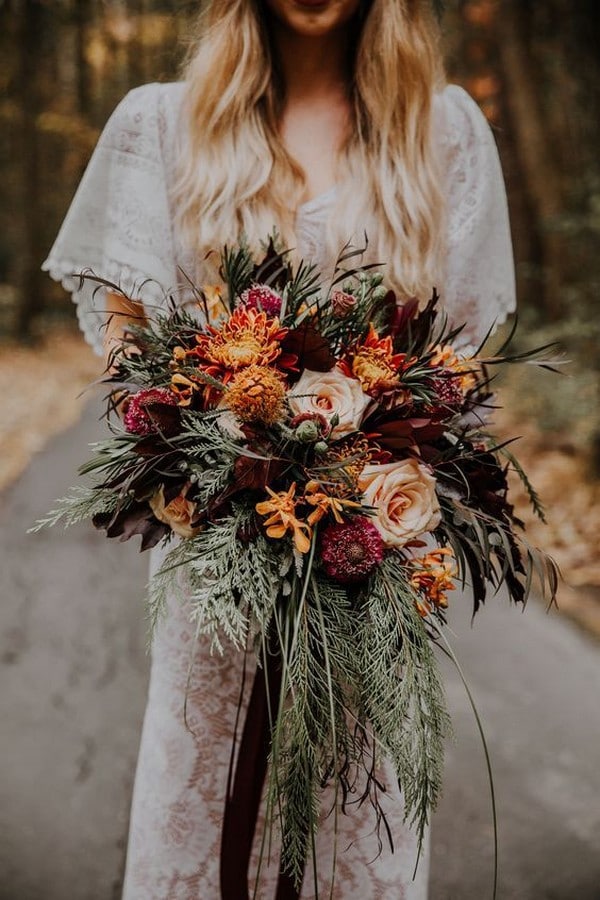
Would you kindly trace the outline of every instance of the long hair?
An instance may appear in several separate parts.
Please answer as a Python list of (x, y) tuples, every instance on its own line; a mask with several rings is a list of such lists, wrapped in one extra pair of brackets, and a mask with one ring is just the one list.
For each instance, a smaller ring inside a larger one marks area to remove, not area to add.
[[(386, 276), (403, 295), (426, 298), (440, 275), (443, 246), (444, 203), (433, 125), (433, 97), (443, 81), (436, 23), (428, 0), (371, 0), (354, 43), (350, 87), (353, 122), (338, 158), (338, 188), (327, 228), (327, 249), (335, 256), (349, 239), (359, 242), (367, 232), (370, 259), (386, 263)], [(199, 33), (184, 70), (186, 84), (178, 176), (174, 191), (175, 222), (185, 243), (201, 256), (243, 235), (254, 248), (276, 227), (288, 247), (294, 245), (294, 219), (304, 191), (304, 173), (284, 148), (277, 129), (285, 92), (260, 0), (209, 0), (200, 21)]]

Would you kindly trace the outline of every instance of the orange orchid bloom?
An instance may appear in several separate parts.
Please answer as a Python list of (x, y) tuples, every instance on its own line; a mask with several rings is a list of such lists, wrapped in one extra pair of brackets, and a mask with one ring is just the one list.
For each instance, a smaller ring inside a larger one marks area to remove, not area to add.
[(430, 367), (445, 368), (457, 373), (462, 373), (458, 379), (459, 384), (461, 388), (465, 393), (476, 385), (475, 371), (479, 368), (476, 358), (460, 358), (450, 344), (437, 344), (429, 349), (434, 353), (429, 363)]
[(184, 375), (179, 373), (174, 373), (171, 379), (170, 390), (178, 397), (177, 404), (183, 407), (190, 405), (195, 391), (198, 391), (203, 386)]
[(275, 492), (268, 487), (266, 489), (270, 499), (257, 503), (255, 509), (259, 515), (268, 517), (264, 523), (267, 535), (273, 538), (283, 538), (288, 532), (292, 533), (295, 547), (298, 552), (303, 554), (308, 552), (311, 546), (312, 530), (309, 524), (298, 519), (295, 514), (297, 502), (295, 498), (296, 486), (294, 481), (287, 491)]
[(322, 519), (330, 512), (335, 521), (340, 524), (344, 522), (342, 514), (345, 508), (360, 508), (361, 504), (357, 502), (328, 494), (323, 485), (317, 481), (312, 480), (307, 483), (304, 498), (307, 503), (314, 507), (307, 520), (311, 527)]
[(448, 605), (447, 591), (455, 589), (455, 585), (452, 579), (456, 576), (457, 571), (452, 552), (449, 548), (440, 548), (412, 561), (413, 571), (411, 575), (411, 584), (422, 595), (422, 599), (416, 602), (417, 610), (422, 617), (426, 617), (434, 608), (446, 609)]

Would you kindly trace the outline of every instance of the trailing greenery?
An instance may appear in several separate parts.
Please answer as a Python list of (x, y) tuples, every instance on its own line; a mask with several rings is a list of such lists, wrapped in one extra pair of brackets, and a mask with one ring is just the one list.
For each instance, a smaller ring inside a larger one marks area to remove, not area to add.
[(62, 522), (65, 528), (90, 519), (97, 514), (110, 513), (114, 511), (121, 502), (118, 496), (111, 490), (99, 490), (94, 486), (87, 487), (79, 485), (72, 488), (69, 494), (57, 501), (58, 505), (45, 516), (38, 520), (35, 525), (28, 529), (27, 534), (37, 533), (44, 528), (54, 526)]
[(443, 739), (450, 729), (441, 679), (430, 640), (424, 623), (415, 608), (413, 592), (397, 556), (391, 555), (386, 558), (373, 577), (369, 592), (365, 599), (365, 610), (358, 647), (363, 702), (366, 716), (371, 723), (378, 741), (394, 763), (406, 808), (406, 816), (415, 827), (421, 843), (430, 814), (441, 793), (443, 762)]

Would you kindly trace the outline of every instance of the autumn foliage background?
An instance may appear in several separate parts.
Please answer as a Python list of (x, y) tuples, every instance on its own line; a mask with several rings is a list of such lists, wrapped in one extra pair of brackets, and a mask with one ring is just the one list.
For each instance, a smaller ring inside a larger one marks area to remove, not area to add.
[[(443, 47), (451, 80), (463, 84), (479, 103), (493, 127), (502, 157), (510, 204), (519, 293), (519, 348), (558, 340), (570, 360), (567, 377), (517, 370), (505, 386), (499, 429), (524, 435), (517, 448), (548, 509), (549, 527), (536, 527), (535, 539), (556, 555), (568, 580), (560, 595), (561, 606), (600, 634), (600, 562), (596, 548), (600, 522), (600, 322), (598, 311), (600, 248), (600, 21), (594, 0), (457, 0), (446, 4)], [(0, 215), (0, 487), (11, 481), (51, 434), (74, 421), (82, 405), (76, 394), (99, 373), (99, 362), (84, 345), (75, 328), (72, 301), (38, 269), (53, 240), (102, 127), (117, 102), (128, 89), (142, 82), (174, 79), (198, 1), (173, 0), (0, 0), (0, 163), (3, 194)]]

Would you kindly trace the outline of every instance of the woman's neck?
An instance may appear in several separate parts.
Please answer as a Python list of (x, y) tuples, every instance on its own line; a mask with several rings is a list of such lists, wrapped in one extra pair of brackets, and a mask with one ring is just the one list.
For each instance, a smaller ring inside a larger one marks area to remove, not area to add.
[(286, 103), (295, 103), (312, 98), (336, 97), (347, 96), (348, 92), (350, 43), (351, 37), (348, 30), (338, 31), (319, 37), (306, 37), (294, 33), (276, 24), (272, 32), (285, 90)]

